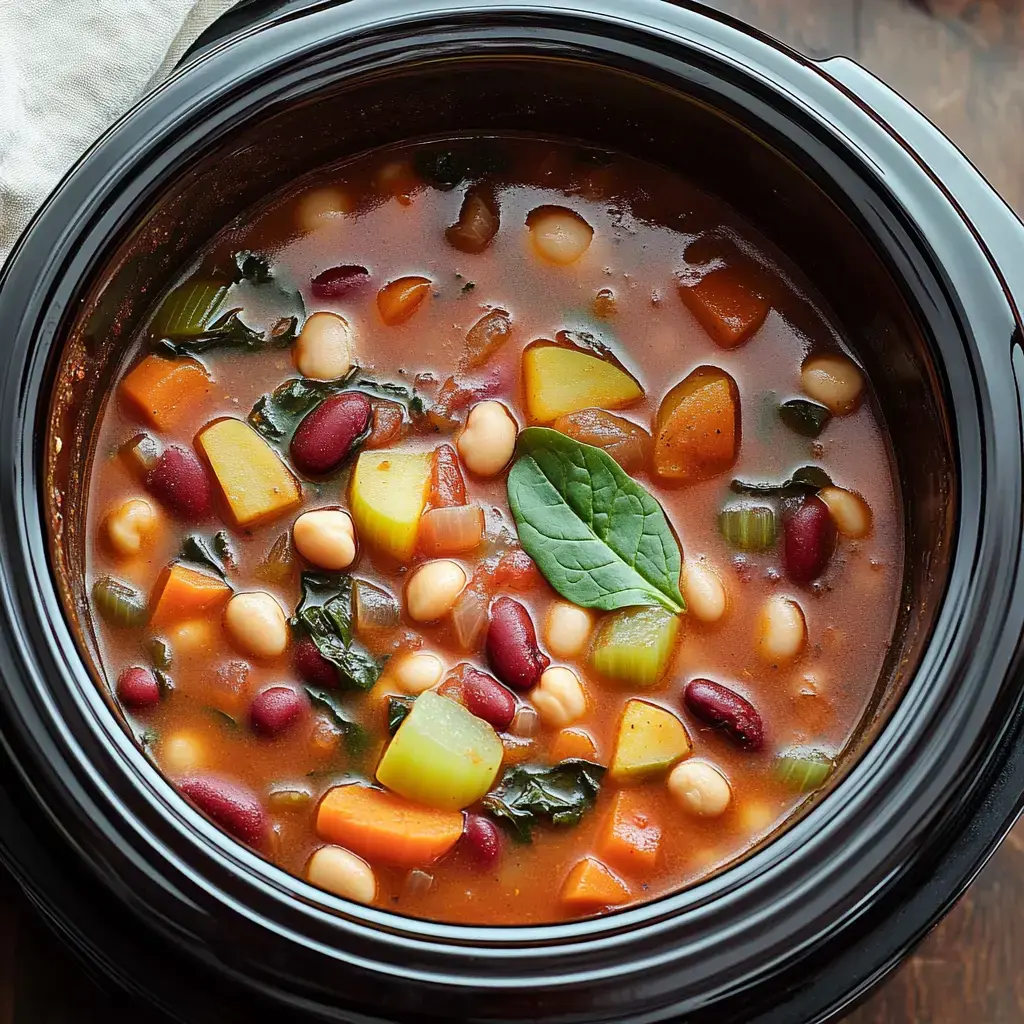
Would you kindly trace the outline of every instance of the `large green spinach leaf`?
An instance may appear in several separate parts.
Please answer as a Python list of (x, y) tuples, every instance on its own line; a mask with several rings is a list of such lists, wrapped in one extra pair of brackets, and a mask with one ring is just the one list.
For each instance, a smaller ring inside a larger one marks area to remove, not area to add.
[(483, 805), (489, 813), (510, 825), (521, 840), (531, 841), (533, 828), (540, 820), (546, 819), (557, 825), (570, 825), (578, 823), (584, 813), (594, 805), (605, 769), (601, 766), (584, 760), (568, 759), (554, 766), (528, 765), (515, 765), (506, 770), (498, 787), (484, 798)]
[(681, 559), (680, 547), (660, 505), (641, 485), (632, 480), (604, 450), (579, 442), (549, 428), (530, 427), (520, 433), (517, 460), (508, 478), (508, 496), (522, 545), (555, 590), (574, 604), (606, 610), (631, 606), (659, 604), (675, 614), (686, 610), (679, 586)]

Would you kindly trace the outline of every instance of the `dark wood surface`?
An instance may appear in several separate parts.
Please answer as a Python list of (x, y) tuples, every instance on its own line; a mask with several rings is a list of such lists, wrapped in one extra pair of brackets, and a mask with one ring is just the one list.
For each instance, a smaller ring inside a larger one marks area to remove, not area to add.
[[(906, 96), (953, 138), (1018, 212), (1024, 212), (1024, 0), (713, 0), (710, 5), (744, 19), (817, 59), (840, 53), (855, 58)], [(913, 956), (866, 1003), (847, 1018), (847, 1024), (1016, 1024), (1024, 1023), (1024, 825), (1019, 824), (966, 895)], [(80, 970), (36, 916), (10, 880), (0, 875), (0, 1024), (112, 1024), (123, 1020), (151, 1024), (150, 1012), (102, 991)]]

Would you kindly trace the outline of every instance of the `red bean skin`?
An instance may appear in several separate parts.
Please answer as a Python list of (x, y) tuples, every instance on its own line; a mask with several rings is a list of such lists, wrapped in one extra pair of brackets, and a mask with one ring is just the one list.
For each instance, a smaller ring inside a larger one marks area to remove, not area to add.
[(720, 729), (732, 740), (744, 749), (755, 751), (762, 749), (764, 741), (763, 723), (759, 714), (749, 701), (723, 685), (707, 679), (697, 678), (688, 683), (684, 692), (685, 705), (692, 714), (703, 722)]
[(497, 826), (487, 818), (477, 814), (467, 813), (461, 845), (465, 847), (473, 861), (482, 867), (488, 867), (494, 864), (500, 856), (501, 840)]
[(526, 608), (512, 598), (500, 597), (491, 604), (489, 615), (489, 623), (486, 638), (486, 651), (489, 665), (499, 680), (516, 690), (527, 690), (536, 685), (542, 673), (550, 664), (550, 658), (540, 651), (533, 623)]
[(291, 441), (290, 452), (296, 468), (308, 475), (318, 475), (330, 472), (341, 464), (365, 435), (370, 425), (372, 407), (369, 398), (360, 392), (350, 391), (328, 398), (302, 420)]
[(513, 694), (490, 676), (471, 667), (464, 672), (462, 679), (462, 700), (468, 710), (474, 715), (486, 721), (499, 732), (505, 731), (511, 723), (516, 713), (517, 703)]
[(788, 578), (795, 582), (810, 582), (823, 573), (835, 548), (837, 532), (827, 506), (817, 495), (808, 497), (792, 512), (784, 517), (783, 524), (784, 537), (783, 554), (784, 567)]
[(150, 669), (142, 667), (131, 667), (124, 670), (118, 678), (116, 690), (118, 698), (123, 705), (134, 710), (140, 710), (154, 706), (160, 701), (160, 688), (156, 676)]
[(295, 645), (293, 653), (293, 662), (297, 673), (308, 683), (327, 688), (336, 687), (339, 681), (336, 667), (321, 654), (312, 639), (304, 637)]
[(195, 803), (197, 807), (237, 840), (259, 849), (265, 845), (269, 836), (269, 820), (257, 795), (247, 787), (216, 776), (194, 776), (179, 780), (177, 784), (180, 791)]
[(370, 280), (370, 272), (366, 267), (355, 265), (340, 265), (324, 271), (311, 279), (311, 292), (314, 297), (320, 299), (331, 299), (340, 298), (365, 286)]
[(186, 521), (197, 521), (209, 517), (213, 511), (213, 492), (209, 476), (205, 467), (192, 450), (174, 444), (163, 451), (157, 462), (147, 475), (146, 484), (148, 489), (176, 518)]
[(274, 686), (262, 691), (253, 700), (250, 707), (250, 721), (254, 730), (267, 737), (274, 737), (282, 734), (295, 724), (306, 710), (307, 702), (296, 690), (288, 686)]

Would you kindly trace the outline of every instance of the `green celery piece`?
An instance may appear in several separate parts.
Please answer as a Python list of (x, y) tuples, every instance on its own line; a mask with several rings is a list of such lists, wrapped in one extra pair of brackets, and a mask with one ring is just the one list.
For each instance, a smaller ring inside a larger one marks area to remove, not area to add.
[(591, 656), (591, 665), (602, 675), (615, 681), (646, 688), (655, 685), (668, 668), (680, 626), (679, 618), (659, 607), (644, 607), (621, 611), (605, 619), (595, 640)]

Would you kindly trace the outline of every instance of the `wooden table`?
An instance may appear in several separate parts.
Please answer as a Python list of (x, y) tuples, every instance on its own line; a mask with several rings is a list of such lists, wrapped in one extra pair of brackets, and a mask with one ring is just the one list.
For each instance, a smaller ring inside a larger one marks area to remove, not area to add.
[[(816, 58), (841, 53), (854, 58), (898, 89), (954, 139), (1017, 211), (1024, 214), (1024, 0), (712, 0), (710, 5), (746, 20)], [(1024, 1019), (1024, 821), (1012, 833), (966, 896), (919, 950), (867, 1003), (847, 1018), (847, 1024), (1020, 1024)], [(9, 880), (0, 875), (0, 1024), (112, 1024), (121, 1020), (156, 1024), (150, 1013), (100, 991), (81, 971), (39, 921)]]

